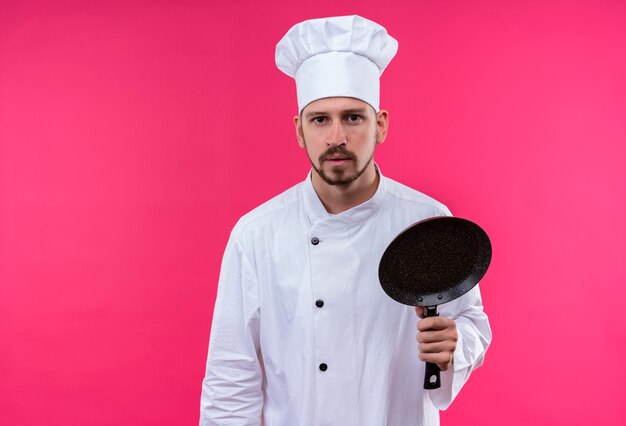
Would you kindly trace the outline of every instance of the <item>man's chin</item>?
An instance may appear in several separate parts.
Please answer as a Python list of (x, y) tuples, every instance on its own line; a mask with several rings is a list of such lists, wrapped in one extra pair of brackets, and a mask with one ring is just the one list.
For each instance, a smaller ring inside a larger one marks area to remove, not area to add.
[(333, 167), (330, 171), (320, 170), (316, 170), (321, 179), (326, 183), (330, 185), (337, 186), (343, 186), (348, 185), (355, 181), (359, 178), (362, 173), (357, 172), (353, 171), (351, 172), (339, 167)]
[(322, 179), (328, 184), (334, 186), (347, 186), (354, 182), (358, 177), (359, 176), (352, 176), (352, 177), (337, 179), (325, 179), (323, 176)]

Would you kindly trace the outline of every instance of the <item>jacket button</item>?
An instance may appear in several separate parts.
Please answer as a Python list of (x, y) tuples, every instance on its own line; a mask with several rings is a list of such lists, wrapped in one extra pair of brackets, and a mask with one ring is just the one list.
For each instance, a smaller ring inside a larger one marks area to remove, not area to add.
[(328, 367), (327, 364), (323, 363), (322, 363), (319, 365), (319, 369), (322, 371), (326, 371)]
[(315, 303), (315, 305), (319, 308), (323, 307), (324, 303), (324, 301), (320, 299), (318, 299)]
[(320, 241), (319, 238), (315, 237), (314, 237), (311, 239), (311, 243), (314, 245), (318, 245)]

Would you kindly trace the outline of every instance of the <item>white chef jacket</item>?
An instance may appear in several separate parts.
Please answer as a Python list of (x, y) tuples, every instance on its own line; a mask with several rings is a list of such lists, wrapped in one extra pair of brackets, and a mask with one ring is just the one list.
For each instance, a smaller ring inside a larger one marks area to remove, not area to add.
[(439, 409), (446, 409), (474, 369), (480, 365), (491, 338), (491, 332), (482, 304), (478, 286), (460, 298), (439, 307), (440, 314), (455, 320), (459, 337), (452, 369), (441, 373), (441, 389), (423, 390), (424, 363), (419, 361), (416, 337), (418, 319), (413, 308), (395, 302), (383, 292), (378, 279), (378, 264), (384, 250), (397, 234), (416, 221), (435, 216), (451, 215), (445, 206), (429, 197), (381, 175), (376, 194), (363, 204), (336, 215), (327, 212), (315, 192), (309, 175), (307, 179), (242, 217), (232, 231), (223, 259), (212, 325), (205, 379), (202, 388), (200, 425), (238, 425), (291, 426), (325, 425), (342, 426), (374, 426), (439, 425)]

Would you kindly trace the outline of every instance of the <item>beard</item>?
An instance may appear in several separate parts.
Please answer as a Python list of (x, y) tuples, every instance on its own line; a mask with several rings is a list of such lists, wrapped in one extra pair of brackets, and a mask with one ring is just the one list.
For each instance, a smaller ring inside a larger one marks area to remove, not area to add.
[[(373, 158), (373, 153), (361, 168), (358, 168), (358, 163), (356, 155), (348, 150), (343, 145), (339, 145), (330, 148), (321, 155), (318, 160), (320, 165), (318, 168), (309, 156), (311, 166), (324, 182), (330, 185), (347, 185), (357, 180), (363, 174)], [(348, 165), (344, 165), (332, 166), (328, 172), (323, 169), (322, 165), (329, 157), (338, 156), (348, 159)]]

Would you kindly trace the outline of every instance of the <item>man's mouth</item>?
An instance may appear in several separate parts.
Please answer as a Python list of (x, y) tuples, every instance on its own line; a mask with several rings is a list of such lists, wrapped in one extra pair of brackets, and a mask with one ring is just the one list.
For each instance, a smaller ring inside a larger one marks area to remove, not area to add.
[(346, 150), (342, 145), (337, 147), (333, 147), (329, 149), (323, 154), (320, 157), (320, 163), (326, 162), (332, 165), (339, 165), (346, 162), (355, 160), (356, 156), (350, 152)]
[(340, 156), (336, 157), (329, 157), (323, 160), (333, 163), (331, 162), (341, 162), (351, 160), (351, 158), (347, 157)]
[(333, 153), (324, 155), (320, 158), (321, 162), (327, 162), (331, 164), (338, 164), (340, 163), (354, 160), (354, 156), (344, 152), (342, 153)]

